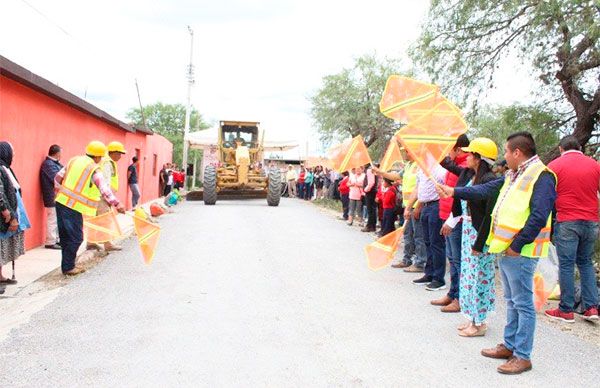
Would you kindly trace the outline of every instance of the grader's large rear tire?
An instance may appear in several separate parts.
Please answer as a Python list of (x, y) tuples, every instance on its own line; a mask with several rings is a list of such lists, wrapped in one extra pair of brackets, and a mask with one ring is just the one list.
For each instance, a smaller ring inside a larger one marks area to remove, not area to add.
[(205, 205), (214, 205), (217, 200), (217, 174), (215, 166), (206, 166), (204, 171), (203, 194), (203, 198)]
[(281, 175), (278, 169), (273, 169), (269, 171), (268, 178), (268, 187), (267, 202), (269, 206), (278, 206), (280, 201), (281, 195)]

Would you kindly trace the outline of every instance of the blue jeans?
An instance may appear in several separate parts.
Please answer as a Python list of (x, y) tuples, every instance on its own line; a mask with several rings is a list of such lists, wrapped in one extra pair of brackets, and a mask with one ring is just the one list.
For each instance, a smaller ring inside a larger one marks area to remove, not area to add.
[(311, 183), (305, 183), (304, 192), (304, 199), (306, 200), (310, 200), (312, 197), (313, 192), (312, 187), (313, 189), (313, 184)]
[(298, 183), (297, 193), (297, 197), (303, 199), (304, 197), (305, 188), (305, 184), (303, 183)]
[(442, 283), (445, 284), (445, 267), (446, 263), (445, 248), (445, 239), (440, 233), (443, 222), (439, 216), (439, 201), (424, 206), (421, 212), (420, 219), (423, 230), (424, 239), (427, 255), (427, 259), (425, 267), (425, 276)]
[(61, 245), (61, 255), (62, 253), (61, 269), (63, 273), (70, 271), (75, 267), (75, 263), (77, 252), (83, 240), (83, 218), (82, 214), (74, 210), (59, 203), (56, 203), (56, 208), (58, 228)]
[(130, 183), (129, 185), (132, 195), (132, 206), (134, 209), (137, 205), (141, 195), (140, 194), (139, 187), (137, 183)]
[(592, 261), (594, 246), (598, 233), (598, 223), (591, 221), (569, 221), (556, 223), (553, 240), (556, 247), (559, 260), (559, 278), (561, 294), (561, 300), (559, 306), (560, 310), (564, 312), (572, 312), (574, 309), (574, 268), (576, 264), (580, 272), (581, 285), (581, 293), (584, 310), (597, 305), (599, 301), (595, 273)]
[(342, 216), (345, 220), (348, 219), (349, 207), (349, 194), (341, 194), (341, 199), (343, 210), (343, 216)]
[(462, 231), (462, 221), (454, 227), (451, 234), (446, 239), (446, 255), (448, 258), (450, 265), (450, 278), (451, 282), (448, 296), (453, 299), (459, 299), (459, 287), (461, 268), (461, 253)]
[(412, 217), (413, 211), (411, 209), (409, 218), (405, 219), (404, 240), (404, 249), (403, 262), (406, 264), (412, 264), (421, 268), (425, 266), (427, 255), (425, 245), (423, 238), (423, 229), (420, 220), (416, 220)]
[(381, 232), (382, 236), (386, 235), (391, 232), (395, 231), (395, 223), (396, 215), (394, 211), (394, 209), (384, 209), (383, 214), (383, 218), (381, 224)]
[(520, 358), (530, 360), (533, 344), (536, 321), (536, 315), (533, 294), (533, 276), (539, 259), (520, 256), (515, 257), (501, 256), (499, 264), (507, 307), (507, 322), (504, 332), (504, 345)]

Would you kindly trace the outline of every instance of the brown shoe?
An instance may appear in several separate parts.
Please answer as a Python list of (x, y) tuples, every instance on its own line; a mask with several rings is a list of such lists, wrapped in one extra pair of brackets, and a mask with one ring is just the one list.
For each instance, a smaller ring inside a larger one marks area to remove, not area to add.
[(401, 263), (397, 263), (390, 266), (393, 268), (406, 268), (410, 266), (411, 265), (403, 262), (399, 262)]
[(435, 306), (446, 306), (452, 303), (453, 301), (454, 300), (447, 295), (442, 296), (444, 297), (434, 300), (433, 299), (430, 303)]
[(76, 266), (72, 269), (64, 273), (65, 275), (70, 276), (74, 276), (79, 274), (85, 272), (85, 269)]
[(497, 369), (498, 373), (514, 375), (523, 373), (532, 369), (532, 364), (530, 360), (522, 359), (518, 357), (513, 357), (503, 364), (498, 367)]
[(424, 269), (416, 266), (414, 265), (412, 265), (404, 269), (404, 272), (411, 273), (423, 273), (424, 271)]
[(498, 344), (495, 348), (483, 349), (481, 352), (482, 355), (486, 357), (497, 359), (508, 359), (512, 357), (513, 355), (513, 351), (512, 351), (507, 348), (506, 348), (504, 344)]
[(456, 313), (460, 312), (460, 307), (459, 300), (457, 299), (453, 299), (451, 303), (441, 308), (441, 312), (446, 313)]

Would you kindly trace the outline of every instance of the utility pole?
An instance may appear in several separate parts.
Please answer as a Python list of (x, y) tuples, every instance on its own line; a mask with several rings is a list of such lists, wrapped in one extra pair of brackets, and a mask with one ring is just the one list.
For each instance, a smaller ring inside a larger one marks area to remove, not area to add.
[[(190, 44), (190, 62), (188, 66), (187, 73), (188, 88), (187, 95), (187, 100), (185, 121), (184, 136), (183, 150), (182, 167), (187, 174), (188, 154), (188, 146), (187, 137), (189, 133), (190, 126), (191, 108), (191, 89), (194, 83), (193, 51), (193, 31), (188, 25), (188, 30), (191, 39)], [(188, 189), (187, 179), (187, 175), (184, 184), (184, 189)]]
[(135, 82), (137, 93), (140, 110), (142, 120), (142, 124), (144, 128), (144, 129), (148, 129), (146, 122), (140, 95), (138, 83), (136, 78), (135, 81)]

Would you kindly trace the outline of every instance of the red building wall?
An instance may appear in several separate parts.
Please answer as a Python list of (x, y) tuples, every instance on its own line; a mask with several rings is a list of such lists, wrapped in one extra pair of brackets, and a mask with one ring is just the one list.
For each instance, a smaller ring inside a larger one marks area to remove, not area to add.
[[(92, 115), (77, 109), (4, 76), (0, 76), (0, 141), (9, 141), (13, 146), (15, 153), (12, 166), (21, 184), (26, 208), (33, 227), (25, 233), (27, 249), (43, 244), (45, 237), (45, 217), (39, 180), (39, 170), (51, 144), (58, 144), (63, 148), (61, 161), (64, 165), (71, 157), (83, 154), (86, 144), (92, 140), (100, 140), (106, 144), (114, 140), (122, 142), (128, 151), (118, 163), (119, 175), (119, 189), (117, 196), (129, 208), (131, 204), (131, 195), (127, 186), (126, 177), (127, 167), (138, 150), (140, 157), (139, 183), (141, 194), (141, 203), (158, 197), (158, 172), (163, 164), (172, 161), (172, 144), (165, 138), (157, 134), (151, 135), (141, 132), (129, 132), (115, 125), (110, 124)], [(152, 167), (156, 158), (156, 170)]]

